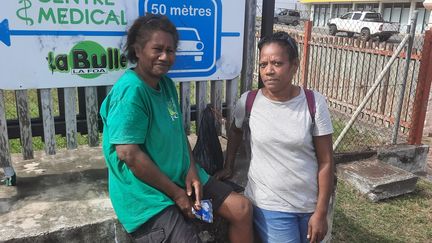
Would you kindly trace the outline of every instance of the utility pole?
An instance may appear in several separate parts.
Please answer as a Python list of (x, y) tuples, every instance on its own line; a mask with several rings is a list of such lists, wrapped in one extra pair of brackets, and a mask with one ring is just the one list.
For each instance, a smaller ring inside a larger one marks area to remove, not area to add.
[[(265, 37), (266, 36), (271, 36), (273, 32), (273, 25), (275, 4), (275, 0), (262, 0), (262, 6), (263, 6), (262, 10), (261, 31), (261, 38)], [(263, 87), (263, 84), (259, 75), (258, 81), (259, 79), (258, 87), (261, 88)]]

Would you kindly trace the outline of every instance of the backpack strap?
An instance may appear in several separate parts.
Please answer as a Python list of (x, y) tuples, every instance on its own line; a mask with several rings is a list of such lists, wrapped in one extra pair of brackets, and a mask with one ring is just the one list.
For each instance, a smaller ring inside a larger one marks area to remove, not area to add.
[(254, 89), (256, 90), (252, 90), (247, 94), (246, 103), (245, 109), (246, 109), (245, 117), (249, 117), (251, 112), (252, 107), (258, 91), (258, 89)]
[(304, 89), (308, 106), (309, 112), (311, 116), (312, 120), (312, 125), (315, 125), (315, 120), (316, 106), (315, 102), (314, 93), (312, 90), (305, 88)]

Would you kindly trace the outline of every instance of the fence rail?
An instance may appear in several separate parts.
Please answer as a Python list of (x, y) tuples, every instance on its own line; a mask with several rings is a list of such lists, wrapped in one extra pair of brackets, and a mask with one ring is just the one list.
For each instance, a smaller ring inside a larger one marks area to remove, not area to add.
[[(32, 138), (42, 135), (46, 154), (55, 154), (57, 149), (56, 133), (66, 137), (66, 149), (75, 149), (78, 145), (77, 137), (78, 133), (87, 134), (87, 141), (89, 146), (99, 146), (99, 135), (102, 130), (102, 124), (98, 112), (102, 101), (112, 86), (95, 87), (33, 90), (22, 90), (12, 91), (0, 90), (0, 137), (0, 165), (10, 165), (10, 156), (9, 139), (19, 138), (24, 159), (33, 159), (33, 151)], [(229, 120), (231, 119), (233, 110), (238, 94), (239, 78), (229, 80), (178, 82), (179, 100), (182, 111), (185, 130), (189, 135), (194, 120), (198, 129), (201, 115), (207, 104), (211, 102), (217, 111)], [(9, 97), (5, 101), (4, 96)], [(10, 120), (5, 117), (12, 117)]]

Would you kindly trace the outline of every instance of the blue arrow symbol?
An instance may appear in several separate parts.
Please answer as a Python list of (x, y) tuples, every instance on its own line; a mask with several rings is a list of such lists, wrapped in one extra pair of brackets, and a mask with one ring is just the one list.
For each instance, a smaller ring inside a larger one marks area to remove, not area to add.
[(240, 33), (238, 32), (221, 32), (221, 36), (224, 37), (239, 37), (240, 35)]
[(8, 20), (6, 19), (0, 23), (0, 41), (4, 43), (8, 46), (10, 46), (10, 32), (8, 26)]
[(8, 24), (8, 20), (6, 19), (0, 23), (0, 41), (9, 46), (11, 45), (10, 37), (11, 35), (16, 36), (123, 36), (128, 33), (125, 31), (70, 31), (48, 30), (10, 30)]

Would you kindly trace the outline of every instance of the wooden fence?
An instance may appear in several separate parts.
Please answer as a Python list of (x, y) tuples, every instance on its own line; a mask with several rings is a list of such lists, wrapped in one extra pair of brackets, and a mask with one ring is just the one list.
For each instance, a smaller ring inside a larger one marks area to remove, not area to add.
[[(57, 150), (55, 134), (61, 134), (66, 136), (66, 149), (74, 149), (78, 148), (77, 137), (79, 132), (87, 135), (88, 146), (99, 146), (99, 134), (102, 127), (98, 112), (101, 102), (112, 86), (105, 87), (95, 87), (31, 90), (32, 93), (37, 93), (37, 99), (29, 99), (28, 90), (6, 91), (0, 89), (0, 168), (11, 164), (11, 160), (9, 144), (9, 134), (13, 134), (15, 138), (18, 130), (24, 159), (33, 159), (33, 150), (32, 139), (36, 136), (43, 136), (45, 154), (55, 154)], [(185, 131), (189, 134), (191, 130), (191, 123), (196, 120), (196, 127), (198, 128), (201, 115), (207, 104), (212, 103), (215, 109), (225, 116), (227, 121), (231, 119), (234, 106), (238, 95), (239, 78), (229, 80), (182, 82), (178, 84), (179, 97), (185, 126)], [(16, 119), (6, 119), (8, 106), (16, 107)], [(33, 111), (29, 108), (31, 102), (37, 102), (38, 112)], [(5, 101), (5, 94), (14, 96)], [(31, 117), (34, 113), (39, 114), (35, 117)], [(19, 126), (11, 126), (16, 122)], [(37, 131), (36, 135), (32, 131)]]

